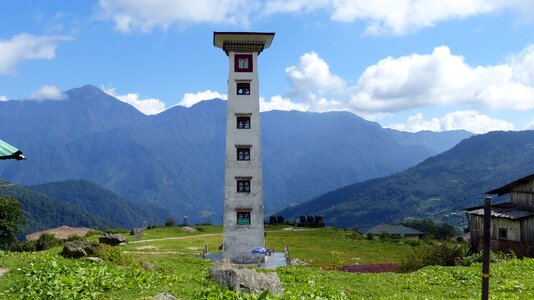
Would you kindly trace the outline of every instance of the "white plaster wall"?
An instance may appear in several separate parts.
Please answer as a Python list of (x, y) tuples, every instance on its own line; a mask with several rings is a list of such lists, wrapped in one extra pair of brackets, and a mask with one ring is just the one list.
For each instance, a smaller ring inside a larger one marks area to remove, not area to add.
[[(249, 253), (255, 248), (264, 246), (264, 225), (262, 176), (260, 130), (259, 98), (258, 65), (257, 53), (253, 53), (253, 72), (234, 72), (234, 52), (229, 52), (229, 59), (228, 96), (226, 134), (225, 184), (224, 203), (223, 257), (228, 258), (235, 262), (245, 263), (255, 261), (256, 257)], [(236, 144), (244, 144), (251, 145), (250, 161), (236, 161)], [(251, 225), (237, 225), (237, 208), (251, 208)], [(236, 181), (235, 177), (251, 177), (251, 193), (237, 193)], [(236, 118), (236, 113), (251, 113), (251, 129), (237, 129)], [(251, 90), (250, 95), (236, 95), (236, 80), (240, 79), (251, 80)]]

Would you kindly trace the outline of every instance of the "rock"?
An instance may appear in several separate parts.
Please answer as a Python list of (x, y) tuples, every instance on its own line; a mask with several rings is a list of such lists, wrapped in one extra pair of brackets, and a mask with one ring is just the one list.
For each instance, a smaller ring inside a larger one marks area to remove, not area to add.
[(144, 262), (142, 265), (142, 266), (144, 269), (149, 271), (150, 270), (156, 269), (155, 268), (155, 266), (150, 262)]
[(105, 261), (101, 258), (97, 257), (87, 257), (86, 259), (92, 262), (97, 263), (102, 263)]
[(159, 248), (155, 246), (147, 245), (149, 246), (145, 246), (137, 247), (136, 250), (158, 250)]
[(131, 230), (130, 235), (137, 237), (142, 237), (143, 235), (142, 230), (138, 228), (135, 228)]
[(197, 232), (199, 231), (195, 228), (194, 228), (187, 226), (183, 226), (181, 229), (182, 232)]
[(0, 268), (0, 278), (2, 276), (10, 270), (8, 269), (6, 269)]
[(87, 256), (95, 254), (98, 246), (98, 244), (91, 243), (83, 241), (73, 240), (75, 241), (70, 241), (64, 244), (62, 255), (65, 257), (78, 258)]
[(283, 290), (278, 276), (275, 272), (267, 273), (260, 273), (254, 270), (246, 268), (240, 265), (236, 265), (225, 259), (221, 261), (216, 262), (210, 271), (210, 275), (213, 280), (231, 290), (238, 292), (256, 293), (259, 294), (268, 289), (272, 295), (279, 295), (283, 293)]
[(105, 234), (105, 235), (99, 238), (99, 243), (104, 244), (110, 245), (112, 246), (116, 246), (122, 243), (126, 243), (128, 242), (127, 238), (121, 235), (115, 234)]
[(160, 293), (154, 297), (154, 300), (176, 300), (177, 298), (171, 294), (167, 293)]

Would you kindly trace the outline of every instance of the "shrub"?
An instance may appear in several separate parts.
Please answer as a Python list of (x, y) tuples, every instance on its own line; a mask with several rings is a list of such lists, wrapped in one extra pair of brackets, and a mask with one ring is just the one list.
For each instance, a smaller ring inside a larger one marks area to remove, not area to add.
[(174, 227), (175, 225), (175, 223), (173, 219), (171, 218), (169, 218), (165, 221), (164, 226), (167, 227)]
[[(512, 252), (508, 253), (498, 252), (490, 252), (490, 263), (495, 263), (507, 261), (516, 258), (515, 254)], [(483, 261), (483, 254), (484, 253), (480, 252), (464, 258), (461, 263), (462, 266), (469, 266), (475, 263), (482, 263)]]
[(385, 240), (389, 239), (390, 238), (390, 234), (386, 232), (381, 232), (379, 236), (380, 240), (384, 241)]
[(37, 251), (37, 245), (36, 241), (27, 241), (23, 242), (17, 242), (11, 245), (9, 248), (10, 251), (21, 252), (32, 252)]
[(20, 202), (15, 199), (10, 197), (4, 198), (0, 197), (0, 249), (4, 248), (8, 248), (9, 245), (17, 241), (16, 237), (16, 233), (19, 232), (22, 226), (26, 224), (26, 219), (23, 213), (22, 207)]
[(152, 229), (157, 228), (157, 225), (155, 225), (149, 224), (147, 227), (147, 229)]
[(111, 262), (115, 263), (119, 265), (129, 265), (133, 263), (133, 258), (130, 256), (122, 253), (120, 249), (109, 245), (103, 244), (99, 244), (96, 251), (95, 256), (101, 258), (105, 261)]
[(461, 245), (456, 245), (448, 243), (438, 243), (433, 245), (426, 245), (415, 248), (406, 258), (402, 260), (399, 267), (401, 272), (408, 272), (415, 271), (426, 266), (434, 265), (449, 266), (453, 266), (457, 260), (458, 257), (461, 257), (461, 251), (462, 253)]
[(37, 239), (36, 244), (36, 249), (37, 251), (41, 251), (49, 249), (63, 244), (63, 241), (55, 237), (54, 235), (50, 234), (43, 234)]
[(331, 251), (330, 254), (330, 259), (329, 261), (331, 266), (338, 268), (342, 266), (344, 261), (343, 254), (342, 252), (338, 251)]
[(366, 234), (366, 239), (369, 240), (373, 240), (374, 236), (373, 234), (369, 232), (369, 233)]

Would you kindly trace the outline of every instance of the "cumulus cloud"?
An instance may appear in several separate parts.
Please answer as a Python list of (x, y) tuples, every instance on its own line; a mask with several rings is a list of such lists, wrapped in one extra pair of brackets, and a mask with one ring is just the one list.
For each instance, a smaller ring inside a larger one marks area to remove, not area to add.
[(195, 93), (186, 93), (182, 98), (182, 99), (176, 104), (181, 106), (190, 107), (199, 102), (205, 100), (211, 100), (216, 98), (224, 100), (227, 100), (227, 96), (226, 94), (222, 94), (216, 91), (206, 90), (207, 91), (203, 91)]
[(279, 95), (271, 97), (268, 102), (264, 97), (260, 97), (260, 111), (282, 110), (285, 111), (295, 110), (302, 111), (308, 111), (310, 106), (302, 103), (296, 103), (292, 101), (288, 98), (285, 98)]
[(8, 100), (6, 96), (0, 95), (0, 101), (7, 101)]
[(457, 111), (447, 114), (440, 118), (433, 118), (426, 121), (421, 113), (410, 116), (405, 124), (394, 124), (387, 127), (403, 131), (415, 132), (424, 130), (437, 131), (444, 131), (464, 129), (470, 132), (478, 134), (500, 130), (506, 131), (514, 129), (514, 125), (506, 121), (498, 119), (494, 119), (488, 116), (475, 111)]
[(99, 13), (101, 18), (111, 20), (115, 23), (115, 30), (122, 32), (128, 32), (133, 30), (137, 30), (146, 32), (155, 29), (166, 29), (172, 25), (177, 25), (182, 26), (188, 24), (202, 23), (247, 25), (249, 13), (258, 7), (254, 2), (242, 0), (197, 0), (193, 1), (187, 0), (99, 0)]
[(445, 46), (434, 48), (433, 54), (414, 54), (397, 58), (388, 57), (367, 68), (358, 80), (357, 84), (349, 89), (349, 101), (352, 109), (375, 112), (393, 112), (417, 107), (433, 105), (470, 104), (479, 107), (494, 109), (505, 109), (525, 111), (534, 109), (534, 87), (530, 81), (534, 78), (534, 70), (523, 67), (533, 63), (534, 59), (534, 47), (528, 47), (520, 54), (511, 58), (510, 63), (491, 66), (471, 66), (467, 64), (462, 56), (452, 54), (449, 48)]
[(14, 72), (16, 65), (25, 60), (45, 59), (49, 60), (54, 58), (56, 54), (56, 50), (59, 42), (72, 39), (67, 36), (37, 36), (23, 33), (14, 36), (10, 39), (6, 40), (0, 39), (0, 74), (10, 74)]
[(134, 93), (128, 93), (124, 95), (117, 94), (115, 88), (109, 88), (107, 89), (103, 89), (104, 92), (114, 97), (123, 102), (127, 103), (131, 105), (141, 112), (146, 115), (154, 115), (166, 110), (165, 103), (158, 99), (154, 98), (141, 98), (140, 94)]
[(43, 85), (43, 86), (31, 93), (28, 97), (29, 100), (61, 100), (65, 99), (65, 95), (62, 93), (60, 89), (55, 86), (51, 85)]
[(510, 10), (529, 18), (534, 8), (534, 4), (529, 0), (514, 0), (510, 1), (494, 0), (454, 0), (446, 1), (424, 0), (375, 0), (371, 1), (363, 0), (275, 0), (266, 2), (263, 12), (267, 14), (284, 13), (302, 13), (321, 9), (331, 13), (331, 19), (340, 22), (364, 21), (366, 25), (366, 32), (373, 35), (388, 34), (401, 35), (416, 31), (422, 28), (434, 26), (438, 23), (454, 19), (459, 19), (489, 14), (506, 10)]
[(525, 129), (530, 130), (534, 130), (534, 119), (533, 119), (528, 123), (526, 124)]

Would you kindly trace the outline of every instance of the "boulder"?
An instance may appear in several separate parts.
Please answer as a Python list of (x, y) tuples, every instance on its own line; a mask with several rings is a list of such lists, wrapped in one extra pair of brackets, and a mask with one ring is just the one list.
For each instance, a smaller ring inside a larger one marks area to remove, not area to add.
[(112, 246), (116, 246), (122, 243), (126, 243), (128, 242), (127, 238), (121, 235), (115, 234), (105, 234), (105, 235), (99, 238), (99, 243), (104, 244), (110, 245)]
[(101, 258), (97, 257), (87, 257), (86, 259), (89, 261), (96, 263), (102, 263), (105, 261)]
[(142, 237), (143, 235), (142, 230), (138, 228), (135, 228), (131, 230), (130, 235), (137, 237)]
[(97, 250), (98, 244), (75, 240), (71, 241), (65, 243), (63, 249), (62, 254), (64, 257), (77, 258), (83, 257), (95, 254)]
[(242, 266), (231, 263), (230, 261), (225, 259), (226, 260), (219, 261), (215, 263), (210, 271), (210, 275), (213, 280), (231, 290), (238, 292), (256, 293), (259, 294), (268, 289), (272, 295), (281, 295), (283, 292), (279, 278), (277, 274), (273, 272), (269, 273), (260, 273), (252, 269), (249, 269)]
[(183, 226), (181, 229), (182, 232), (197, 232), (199, 231), (195, 228), (187, 226)]
[(167, 293), (160, 293), (154, 297), (154, 300), (176, 300), (177, 298), (171, 294)]

